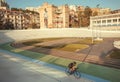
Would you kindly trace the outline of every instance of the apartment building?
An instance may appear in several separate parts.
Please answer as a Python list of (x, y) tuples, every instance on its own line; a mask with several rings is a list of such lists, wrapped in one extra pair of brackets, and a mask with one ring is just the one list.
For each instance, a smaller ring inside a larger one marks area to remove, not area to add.
[(40, 28), (65, 28), (69, 27), (69, 9), (67, 5), (58, 6), (58, 7), (51, 4), (45, 3), (40, 7), (39, 11), (40, 15)]
[(39, 22), (40, 24), (39, 19), (40, 21), (39, 17), (39, 13), (25, 13), (21, 11), (14, 11), (1, 9), (0, 11), (0, 15), (3, 16), (2, 19), (3, 27), (4, 29), (6, 24), (10, 24), (13, 26), (10, 28), (15, 29), (27, 29), (32, 27), (29, 25), (36, 24), (36, 28), (37, 26), (39, 29), (40, 25)]
[(5, 24), (10, 23), (12, 24), (12, 28), (17, 29), (22, 29), (26, 28), (26, 24), (27, 26), (29, 21), (28, 20), (30, 19), (26, 19), (25, 15), (26, 17), (26, 15), (21, 12), (15, 11), (5, 10), (4, 15), (4, 24), (7, 23)]

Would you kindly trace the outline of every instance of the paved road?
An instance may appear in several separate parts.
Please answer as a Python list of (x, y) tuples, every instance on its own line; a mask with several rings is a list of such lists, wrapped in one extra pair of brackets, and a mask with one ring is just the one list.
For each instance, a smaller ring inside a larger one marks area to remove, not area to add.
[[(6, 51), (0, 50), (0, 82), (107, 82), (109, 81), (105, 80), (91, 76), (83, 74), (82, 73), (82, 77), (80, 79), (76, 79), (72, 76), (69, 76), (69, 77), (64, 73), (63, 68), (58, 67), (60, 68), (58, 69), (57, 67), (44, 63), (41, 62), (37, 63), (39, 61), (35, 60), (34, 61), (33, 63), (33, 59), (31, 62), (29, 58), (27, 58), (20, 56), (17, 55)], [(48, 68), (49, 66), (49, 70)]]

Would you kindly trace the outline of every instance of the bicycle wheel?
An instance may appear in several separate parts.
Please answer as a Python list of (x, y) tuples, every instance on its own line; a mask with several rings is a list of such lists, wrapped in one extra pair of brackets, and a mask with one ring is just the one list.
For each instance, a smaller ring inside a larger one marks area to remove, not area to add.
[(67, 69), (66, 67), (65, 72), (67, 75), (70, 75), (70, 71), (68, 67)]
[(74, 74), (75, 78), (79, 79), (81, 76), (81, 74), (77, 71), (75, 71)]

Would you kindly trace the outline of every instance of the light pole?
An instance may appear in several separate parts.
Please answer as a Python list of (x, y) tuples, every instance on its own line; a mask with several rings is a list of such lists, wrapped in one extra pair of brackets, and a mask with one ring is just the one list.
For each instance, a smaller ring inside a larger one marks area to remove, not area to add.
[(93, 17), (91, 15), (90, 17), (90, 22), (91, 34), (91, 41), (93, 45), (94, 41), (94, 37), (96, 37), (96, 28), (95, 30), (93, 29), (97, 27), (93, 27), (95, 26), (93, 21)]
[(93, 32), (93, 25), (92, 28), (92, 45), (94, 41), (94, 38), (93, 35), (94, 37)]
[[(96, 40), (103, 40), (101, 37), (101, 22), (103, 21), (99, 21), (98, 24), (99, 24), (96, 28)], [(97, 4), (96, 7), (99, 8), (100, 4)]]

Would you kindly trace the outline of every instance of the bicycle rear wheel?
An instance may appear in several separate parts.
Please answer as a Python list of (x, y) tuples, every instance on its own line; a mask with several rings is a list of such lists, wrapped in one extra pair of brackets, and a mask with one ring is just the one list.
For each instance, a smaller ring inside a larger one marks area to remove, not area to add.
[(66, 67), (65, 72), (67, 75), (70, 75), (70, 71), (68, 67), (67, 69)]

